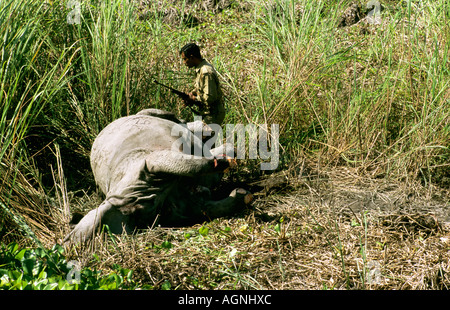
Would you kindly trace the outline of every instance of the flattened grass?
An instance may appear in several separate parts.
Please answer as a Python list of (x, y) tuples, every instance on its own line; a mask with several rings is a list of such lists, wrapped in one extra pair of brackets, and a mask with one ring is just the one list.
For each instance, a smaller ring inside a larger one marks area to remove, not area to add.
[[(322, 171), (319, 175), (314, 173), (292, 181), (298, 183), (294, 191), (264, 196), (260, 195), (251, 209), (236, 217), (224, 218), (184, 228), (173, 229), (160, 227), (132, 236), (99, 236), (94, 242), (92, 248), (79, 250), (69, 258), (84, 262), (85, 266), (102, 270), (114, 263), (133, 271), (133, 281), (147, 285), (149, 289), (201, 290), (226, 289), (246, 290), (251, 289), (279, 290), (308, 289), (360, 289), (389, 290), (430, 289), (437, 290), (448, 289), (450, 282), (448, 266), (450, 241), (449, 228), (444, 222), (448, 200), (444, 200), (405, 195), (405, 186), (383, 180), (368, 179), (355, 175), (344, 180), (333, 172)], [(355, 172), (343, 171), (346, 176)], [(92, 259), (93, 252), (99, 259)]]

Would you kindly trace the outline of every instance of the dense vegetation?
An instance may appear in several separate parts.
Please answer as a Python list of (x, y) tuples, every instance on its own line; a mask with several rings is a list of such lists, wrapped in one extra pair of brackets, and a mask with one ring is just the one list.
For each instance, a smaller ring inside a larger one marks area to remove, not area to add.
[[(68, 228), (68, 222), (73, 210), (96, 204), (95, 188), (89, 166), (89, 149), (97, 133), (113, 119), (150, 107), (167, 109), (186, 119), (193, 117), (174, 96), (152, 82), (156, 79), (182, 90), (190, 89), (192, 76), (179, 60), (178, 49), (187, 42), (194, 41), (200, 45), (205, 57), (214, 64), (220, 75), (226, 97), (227, 111), (225, 123), (280, 124), (280, 169), (296, 176), (307, 158), (321, 167), (345, 166), (357, 169), (360, 175), (429, 187), (449, 188), (450, 96), (450, 4), (444, 0), (382, 1), (380, 23), (361, 22), (338, 28), (343, 11), (349, 7), (350, 1), (275, 0), (267, 1), (246, 0), (214, 1), (215, 6), (207, 6), (208, 1), (133, 1), (129, 0), (77, 1), (6, 0), (0, 2), (0, 238), (4, 244), (16, 241), (45, 247), (57, 243)], [(26, 286), (23, 281), (29, 274), (53, 278), (37, 283), (38, 287), (59, 285), (60, 275), (38, 267), (27, 267), (26, 257), (45, 255), (40, 252), (21, 252), (10, 244), (6, 253), (14, 259), (11, 264), (29, 269), (16, 285)], [(241, 176), (261, 174), (255, 161), (250, 160), (236, 173)], [(15, 271), (6, 271), (0, 266), (1, 278), (16, 276)], [(367, 14), (366, 5), (362, 0), (362, 14)]]
[(121, 289), (132, 289), (136, 288), (136, 284), (132, 281), (132, 271), (115, 265), (111, 268), (115, 271), (103, 276), (100, 271), (87, 268), (81, 268), (76, 261), (71, 261), (67, 262), (64, 253), (64, 249), (59, 245), (54, 245), (49, 251), (42, 248), (20, 248), (17, 243), (12, 243), (6, 246), (4, 244), (0, 250), (0, 289), (17, 290), (98, 290)]

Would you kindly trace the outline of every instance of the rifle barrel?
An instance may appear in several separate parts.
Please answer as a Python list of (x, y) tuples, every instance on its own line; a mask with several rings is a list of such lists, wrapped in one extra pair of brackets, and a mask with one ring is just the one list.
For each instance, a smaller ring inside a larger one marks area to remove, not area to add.
[[(153, 82), (164, 87), (170, 90), (175, 94), (177, 95), (182, 99), (186, 101), (186, 100), (190, 100), (189, 97), (189, 95), (183, 92), (177, 90), (169, 86), (163, 84), (155, 80)], [(194, 104), (201, 108), (204, 106), (202, 102), (198, 101), (192, 101), (193, 103)]]

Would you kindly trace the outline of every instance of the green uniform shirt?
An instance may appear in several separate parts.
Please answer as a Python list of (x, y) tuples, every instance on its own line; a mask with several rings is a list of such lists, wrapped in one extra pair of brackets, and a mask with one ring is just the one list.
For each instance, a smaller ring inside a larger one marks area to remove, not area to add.
[(206, 106), (199, 111), (205, 123), (210, 123), (221, 124), (225, 116), (225, 111), (223, 101), (223, 97), (218, 76), (213, 66), (204, 59), (195, 69), (196, 73), (196, 77), (193, 91), (197, 93), (196, 99), (204, 104)]

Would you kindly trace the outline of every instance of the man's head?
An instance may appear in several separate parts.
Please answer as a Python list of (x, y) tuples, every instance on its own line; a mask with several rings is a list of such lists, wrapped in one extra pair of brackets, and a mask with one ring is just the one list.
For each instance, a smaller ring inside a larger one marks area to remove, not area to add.
[(195, 43), (188, 43), (180, 49), (180, 54), (186, 66), (190, 68), (197, 66), (202, 60), (200, 49)]

